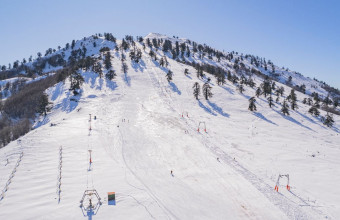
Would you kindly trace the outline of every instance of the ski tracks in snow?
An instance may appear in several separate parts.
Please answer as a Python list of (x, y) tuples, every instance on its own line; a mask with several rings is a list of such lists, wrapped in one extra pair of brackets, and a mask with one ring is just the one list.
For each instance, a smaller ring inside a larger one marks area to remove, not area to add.
[[(217, 157), (227, 165), (231, 167), (244, 178), (249, 182), (269, 200), (273, 204), (281, 210), (288, 218), (293, 219), (320, 219), (325, 218), (329, 219), (330, 218), (321, 211), (316, 209), (308, 204), (304, 207), (310, 207), (311, 209), (309, 213), (302, 209), (301, 205), (290, 199), (284, 195), (275, 191), (272, 187), (263, 180), (240, 164), (236, 161), (229, 155), (220, 148), (213, 143), (206, 137), (203, 134), (199, 133), (199, 137), (206, 147)], [(171, 95), (165, 93), (169, 93), (168, 92), (156, 77), (156, 74), (153, 66), (151, 71), (147, 71), (150, 79), (155, 88), (159, 88), (157, 92), (165, 104), (175, 112), (177, 112), (175, 108), (170, 104), (174, 102)], [(185, 123), (187, 127), (196, 133), (195, 121), (189, 117), (189, 119), (185, 118)], [(292, 195), (307, 204), (302, 198), (291, 192)], [(254, 136), (254, 125), (252, 122), (251, 132), (251, 136)]]

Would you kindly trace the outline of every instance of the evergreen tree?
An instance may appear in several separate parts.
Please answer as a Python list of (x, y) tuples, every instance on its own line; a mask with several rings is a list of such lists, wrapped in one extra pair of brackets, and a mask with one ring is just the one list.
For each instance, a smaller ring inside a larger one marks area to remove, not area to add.
[(262, 90), (265, 97), (267, 97), (268, 94), (271, 94), (272, 90), (271, 83), (269, 80), (265, 80), (261, 85)]
[(75, 40), (72, 40), (71, 47), (72, 50), (75, 46)]
[(40, 98), (39, 104), (38, 104), (37, 108), (37, 112), (41, 114), (44, 114), (45, 117), (47, 114), (48, 111), (49, 113), (52, 108), (51, 104), (53, 103), (49, 102), (48, 97), (46, 93), (43, 93)]
[(277, 96), (276, 101), (278, 104), (280, 100), (280, 96)]
[(335, 98), (333, 101), (333, 107), (336, 108), (339, 106), (339, 98)]
[(204, 96), (206, 100), (207, 100), (212, 97), (213, 93), (212, 95), (211, 89), (213, 88), (209, 85), (210, 84), (206, 82), (206, 84), (205, 82), (202, 88), (203, 92), (203, 94)]
[(219, 69), (216, 78), (217, 76), (217, 84), (219, 85), (223, 85), (225, 82), (225, 76), (224, 72), (223, 72)]
[(160, 65), (160, 66), (164, 67), (164, 62), (163, 58), (161, 58), (159, 63)]
[(310, 97), (307, 99), (307, 103), (310, 107), (313, 103), (313, 102), (311, 98)]
[(168, 81), (169, 83), (172, 79), (173, 73), (170, 69), (166, 75)]
[(250, 77), (247, 82), (248, 85), (252, 88), (253, 88), (257, 85), (256, 84), (251, 77)]
[(92, 68), (94, 72), (98, 74), (101, 79), (103, 75), (102, 66), (100, 62), (96, 62), (93, 64), (93, 68)]
[(184, 72), (185, 76), (186, 75), (190, 73), (187, 71), (190, 71), (186, 68)]
[(155, 58), (153, 59), (156, 60), (156, 55), (153, 50), (150, 50), (149, 54), (151, 58)]
[(267, 98), (269, 106), (270, 106), (270, 108), (274, 105), (272, 95), (270, 94), (271, 95)]
[(296, 101), (297, 103), (297, 97), (295, 93), (295, 91), (296, 90), (292, 89), (290, 95), (289, 94), (291, 106), (292, 110), (294, 110), (298, 108)]
[(282, 105), (281, 112), (285, 115), (289, 115), (289, 106), (286, 100), (287, 99), (285, 99)]
[(320, 108), (320, 101), (318, 100), (316, 101), (315, 101), (314, 105), (316, 108)]
[(74, 69), (70, 76), (71, 82), (70, 90), (74, 92), (73, 93), (74, 95), (78, 95), (79, 94), (78, 90), (79, 90), (84, 81), (84, 79), (80, 73), (79, 73), (75, 70)]
[(238, 91), (242, 94), (245, 90), (243, 84), (239, 84), (237, 87)]
[(122, 62), (121, 68), (122, 72), (126, 74), (128, 70), (128, 65), (124, 62)]
[(315, 116), (319, 116), (320, 115), (320, 111), (318, 109), (314, 104), (308, 111), (309, 113)]
[(106, 69), (108, 70), (112, 67), (111, 60), (111, 55), (109, 51), (108, 51), (105, 56), (104, 64)]
[(327, 115), (323, 118), (323, 124), (327, 126), (328, 127), (332, 127), (334, 123), (333, 115), (328, 113), (327, 111)]
[(198, 100), (198, 96), (200, 95), (200, 86), (198, 82), (195, 82), (192, 88), (193, 88), (193, 93), (194, 97)]
[(281, 96), (283, 96), (284, 92), (284, 87), (282, 85), (278, 90)]
[(302, 102), (303, 104), (307, 104), (307, 98), (304, 98)]
[(227, 78), (230, 82), (232, 80), (232, 76), (230, 71), (229, 70), (227, 74)]
[(332, 100), (330, 99), (329, 95), (323, 100), (323, 104), (326, 106), (331, 105), (332, 104)]
[(108, 80), (110, 80), (115, 79), (113, 78), (117, 75), (116, 74), (114, 70), (110, 70), (105, 74), (107, 75), (105, 75)]
[(251, 111), (256, 111), (257, 109), (255, 104), (256, 100), (255, 97), (251, 97), (249, 100), (249, 105), (248, 109)]
[(320, 101), (319, 94), (315, 92), (313, 92), (312, 95), (314, 99), (314, 101)]
[(256, 91), (256, 96), (259, 97), (262, 93), (261, 88), (259, 86)]

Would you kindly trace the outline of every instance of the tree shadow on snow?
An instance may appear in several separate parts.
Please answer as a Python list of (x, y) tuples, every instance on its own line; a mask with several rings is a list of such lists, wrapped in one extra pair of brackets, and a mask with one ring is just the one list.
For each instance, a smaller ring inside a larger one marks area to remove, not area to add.
[(122, 77), (124, 81), (127, 85), (128, 86), (130, 87), (131, 85), (131, 78), (126, 74), (128, 73), (124, 73), (122, 76)]
[(157, 61), (153, 60), (152, 61), (154, 64), (156, 66), (160, 69), (165, 73), (167, 74), (169, 70), (169, 69), (160, 65)]
[(208, 100), (209, 101), (207, 101), (209, 105), (213, 108), (213, 110), (217, 112), (221, 115), (225, 117), (228, 117), (228, 119), (230, 115), (224, 112), (222, 108), (218, 106), (214, 103), (213, 103)]
[(143, 72), (145, 68), (145, 64), (143, 60), (140, 60), (139, 63), (137, 63), (133, 61), (131, 61), (131, 65), (136, 72), (141, 71), (139, 72)]
[(59, 82), (56, 86), (54, 91), (53, 92), (52, 97), (51, 95), (51, 100), (54, 101), (62, 94), (63, 90), (63, 84), (64, 86), (63, 82)]
[(202, 108), (208, 113), (212, 115), (217, 116), (217, 114), (213, 112), (210, 108), (206, 106), (199, 100), (198, 99), (198, 103), (201, 108)]
[(185, 74), (186, 77), (190, 79), (192, 79), (192, 77), (187, 74)]
[(103, 79), (101, 78), (99, 78), (99, 84), (96, 88), (97, 90), (101, 90), (103, 85)]
[(233, 90), (225, 86), (222, 86), (220, 87), (227, 91), (231, 94), (234, 94)]
[(86, 72), (82, 74), (84, 78), (84, 81), (88, 84), (90, 84), (90, 87), (93, 88), (95, 87), (95, 83), (98, 76), (97, 74), (93, 73)]
[(106, 87), (112, 90), (114, 90), (118, 87), (116, 82), (106, 79)]
[(78, 105), (78, 103), (81, 97), (82, 91), (81, 89), (80, 94), (74, 96), (72, 92), (70, 91), (67, 92), (67, 97), (64, 98), (61, 104), (61, 110), (66, 112), (69, 113), (73, 111)]
[(253, 114), (257, 117), (267, 122), (277, 126), (277, 124), (272, 121), (268, 119), (260, 113), (258, 112), (254, 112)]
[(290, 116), (289, 115), (287, 116), (283, 115), (280, 111), (279, 113), (278, 111), (273, 109), (274, 111), (284, 118), (302, 127), (312, 131), (315, 132), (314, 130), (302, 124)]
[(169, 82), (169, 84), (172, 90), (178, 94), (179, 95), (181, 95), (181, 92), (178, 88), (173, 82)]

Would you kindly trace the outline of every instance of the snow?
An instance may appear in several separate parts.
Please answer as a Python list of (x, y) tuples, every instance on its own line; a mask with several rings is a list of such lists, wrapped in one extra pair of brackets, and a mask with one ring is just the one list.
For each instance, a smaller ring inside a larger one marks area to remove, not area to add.
[[(290, 116), (282, 116), (279, 104), (270, 109), (264, 97), (256, 98), (258, 111), (253, 113), (248, 110), (248, 100), (256, 91), (248, 87), (241, 95), (230, 82), (218, 87), (212, 78), (213, 96), (208, 102), (201, 97), (198, 102), (192, 95), (192, 85), (197, 81), (202, 85), (193, 68), (169, 59), (169, 67), (160, 68), (157, 62), (151, 61), (147, 49), (143, 54), (143, 61), (139, 64), (132, 64), (128, 58), (129, 71), (126, 75), (120, 72), (121, 61), (118, 53), (111, 59), (118, 76), (111, 82), (91, 72), (82, 72), (85, 79), (81, 94), (76, 101), (70, 101), (69, 81), (61, 82), (46, 91), (54, 105), (54, 110), (35, 124), (36, 128), (23, 137), (0, 150), (0, 190), (4, 187), (22, 151), (23, 157), (0, 204), (0, 219), (85, 219), (79, 203), (85, 189), (97, 189), (103, 203), (96, 214), (88, 219), (283, 219), (340, 219), (340, 189), (336, 186), (340, 179), (340, 144), (339, 130), (340, 118), (335, 116), (335, 128), (326, 128), (319, 119), (308, 115), (308, 107), (299, 102), (298, 111), (290, 111)], [(61, 189), (61, 199), (58, 204), (57, 185), (60, 146), (63, 146)], [(291, 190), (287, 192), (285, 179), (280, 180), (279, 193), (273, 190), (279, 174), (289, 174)], [(107, 192), (116, 192), (116, 206), (107, 205)], [(174, 72), (173, 82), (168, 84), (165, 75), (168, 68)], [(199, 122), (205, 122), (208, 132), (196, 132)], [(88, 150), (92, 150), (92, 163), (90, 172)], [(307, 95), (298, 93), (298, 101)], [(189, 69), (189, 76), (184, 75), (184, 68)], [(188, 112), (188, 117), (182, 117), (182, 112)], [(284, 86), (286, 95), (291, 90)], [(90, 131), (89, 113), (92, 116)], [(255, 77), (258, 86), (261, 80)], [(5, 165), (8, 158), (9, 164)]]

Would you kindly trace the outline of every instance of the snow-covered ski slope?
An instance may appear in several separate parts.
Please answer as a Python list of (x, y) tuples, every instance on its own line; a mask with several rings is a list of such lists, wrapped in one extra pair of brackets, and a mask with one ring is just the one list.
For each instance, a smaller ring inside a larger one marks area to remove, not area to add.
[[(53, 111), (36, 123), (36, 128), (23, 137), (0, 150), (0, 190), (7, 187), (0, 202), (0, 219), (190, 219), (340, 219), (340, 190), (338, 186), (340, 179), (340, 155), (339, 116), (334, 116), (336, 128), (327, 128), (317, 119), (308, 114), (308, 107), (299, 102), (299, 109), (288, 116), (282, 116), (278, 103), (271, 109), (264, 98), (257, 98), (257, 112), (253, 113), (248, 110), (248, 100), (256, 91), (248, 87), (241, 95), (230, 82), (218, 87), (213, 78), (211, 85), (214, 96), (207, 102), (202, 96), (198, 102), (192, 95), (192, 87), (195, 81), (202, 85), (204, 80), (197, 79), (195, 69), (170, 59), (168, 68), (161, 68), (158, 63), (150, 59), (147, 48), (139, 64), (132, 63), (127, 55), (128, 74), (121, 73), (120, 54), (112, 49), (112, 64), (118, 76), (111, 82), (92, 72), (82, 72), (85, 80), (78, 102), (70, 101), (69, 82), (60, 83), (47, 91), (54, 106)], [(85, 189), (97, 189), (103, 202), (98, 211), (88, 218), (78, 205)], [(273, 190), (279, 174), (289, 174), (291, 191), (286, 190), (285, 178), (280, 181), (279, 192)], [(62, 146), (62, 165), (60, 202), (57, 192), (60, 158), (60, 146)], [(116, 192), (116, 206), (107, 206), (107, 192)], [(169, 84), (165, 76), (169, 68), (174, 72), (173, 81)], [(89, 171), (89, 155), (88, 150), (92, 150), (92, 165)], [(203, 126), (197, 132), (199, 122), (206, 123), (206, 133)], [(306, 95), (298, 93), (298, 101)], [(184, 75), (185, 68), (189, 69), (189, 75)], [(92, 116), (90, 131), (89, 113)], [(260, 84), (259, 79), (255, 78), (256, 84)], [(290, 89), (286, 87), (286, 96)]]

